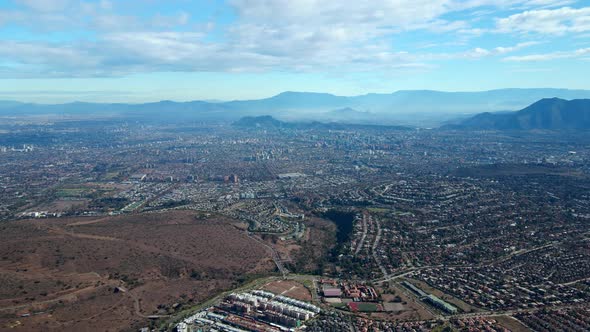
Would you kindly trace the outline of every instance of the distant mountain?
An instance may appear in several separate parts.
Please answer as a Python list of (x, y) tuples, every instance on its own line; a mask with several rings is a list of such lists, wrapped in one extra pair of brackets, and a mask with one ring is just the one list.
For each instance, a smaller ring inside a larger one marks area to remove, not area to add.
[(233, 123), (232, 126), (248, 129), (261, 129), (265, 130), (286, 129), (320, 129), (343, 130), (350, 130), (363, 128), (367, 128), (397, 130), (414, 130), (413, 128), (402, 126), (382, 125), (360, 124), (350, 124), (329, 122), (327, 123), (317, 121), (307, 122), (286, 122), (278, 120), (268, 115), (262, 116), (250, 116), (244, 117)]
[(452, 113), (456, 114), (467, 113), (473, 114), (482, 112), (511, 111), (521, 109), (540, 99), (555, 97), (566, 99), (573, 99), (590, 98), (590, 91), (586, 90), (551, 89), (500, 89), (480, 92), (446, 92), (427, 90), (420, 90), (398, 91), (391, 94), (369, 94), (357, 97), (353, 97), (356, 104), (350, 106), (354, 108), (374, 112), (423, 113)]
[(337, 96), (326, 93), (298, 92), (285, 92), (266, 99), (219, 102), (195, 101), (185, 102), (163, 101), (152, 103), (136, 104), (114, 103), (86, 103), (78, 102), (55, 105), (51, 105), (11, 102), (0, 102), (0, 115), (27, 115), (50, 114), (64, 115), (73, 114), (105, 114), (163, 121), (197, 121), (212, 120), (235, 121), (245, 116), (254, 116), (271, 114), (277, 118), (292, 121), (314, 121), (375, 124), (407, 124), (425, 126), (432, 126), (457, 117), (485, 112), (511, 111), (520, 109), (540, 99), (554, 97), (565, 99), (575, 99), (590, 98), (590, 90), (544, 89), (502, 89), (479, 92), (445, 92), (426, 90), (400, 91), (389, 94), (369, 94), (351, 97)]
[(559, 130), (565, 130), (569, 129), (573, 130), (590, 129), (590, 99), (579, 99), (570, 101), (557, 98), (546, 98), (540, 100), (525, 108), (517, 112), (493, 113), (482, 113), (466, 120), (457, 125), (447, 127), (447, 128), (468, 129), (503, 130), (523, 130), (536, 129)]
[(21, 105), (22, 103), (14, 101), (8, 101), (0, 100), (0, 109), (5, 108), (15, 107)]
[(344, 108), (333, 110), (329, 112), (330, 114), (341, 115), (352, 115), (365, 114), (368, 112), (358, 111), (349, 107), (345, 107), (347, 108)]
[(281, 121), (275, 119), (271, 116), (266, 115), (264, 116), (255, 116), (257, 117), (250, 116), (244, 117), (233, 123), (233, 126), (237, 127), (248, 128), (275, 129), (274, 128), (288, 127), (288, 124)]
[(439, 113), (456, 113), (454, 114), (503, 111), (520, 109), (540, 99), (555, 97), (566, 99), (590, 98), (590, 90), (544, 89), (501, 89), (479, 92), (446, 92), (426, 90), (417, 90), (399, 91), (389, 94), (371, 94), (349, 97), (337, 96), (325, 93), (299, 92), (285, 92), (270, 98), (256, 100), (227, 102), (221, 104), (233, 110), (242, 110), (257, 111), (267, 114), (278, 111), (294, 110), (303, 111), (318, 110), (329, 112), (335, 109), (353, 109), (357, 111), (380, 114)]
[(371, 124), (375, 124), (379, 123), (378, 119), (375, 114), (365, 111), (361, 111), (348, 107), (344, 107), (346, 108), (341, 108), (322, 113), (317, 114), (315, 118), (319, 121), (329, 122), (344, 123)]
[(351, 103), (350, 99), (355, 97), (343, 97), (325, 93), (297, 92), (284, 92), (275, 96), (268, 98), (256, 100), (234, 101), (222, 103), (229, 108), (236, 110), (257, 110), (261, 111), (286, 110), (297, 110), (331, 109), (338, 107), (345, 107)]

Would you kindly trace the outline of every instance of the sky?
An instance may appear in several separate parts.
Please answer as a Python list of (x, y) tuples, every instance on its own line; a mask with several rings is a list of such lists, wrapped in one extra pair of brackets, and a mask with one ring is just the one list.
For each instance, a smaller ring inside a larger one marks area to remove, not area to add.
[(254, 0), (0, 0), (0, 100), (54, 103), (77, 101), (120, 102), (142, 102), (164, 100), (227, 100), (264, 98), (286, 91), (310, 91), (349, 95), (423, 89), (450, 91), (477, 91), (504, 88), (552, 87), (590, 90), (590, 0)]

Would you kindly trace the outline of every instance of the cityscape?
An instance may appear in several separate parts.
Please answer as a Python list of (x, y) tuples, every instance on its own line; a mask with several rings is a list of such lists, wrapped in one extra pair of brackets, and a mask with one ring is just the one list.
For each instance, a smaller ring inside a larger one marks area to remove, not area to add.
[[(589, 138), (587, 132), (483, 132), (374, 127), (350, 129), (245, 127), (240, 123), (224, 125), (187, 125), (174, 128), (114, 121), (96, 126), (92, 123), (10, 124), (12, 145), (4, 144), (1, 167), (3, 235), (3, 322), (8, 324), (68, 326), (69, 315), (83, 315), (85, 308), (100, 306), (104, 316), (117, 315), (120, 329), (129, 324), (146, 329), (175, 327), (179, 331), (274, 331), (304, 328), (310, 331), (427, 331), (433, 329), (515, 331), (585, 330), (589, 324), (590, 256)], [(80, 320), (72, 328), (93, 328)]]
[(1, 0), (0, 11), (0, 332), (590, 332), (590, 0)]

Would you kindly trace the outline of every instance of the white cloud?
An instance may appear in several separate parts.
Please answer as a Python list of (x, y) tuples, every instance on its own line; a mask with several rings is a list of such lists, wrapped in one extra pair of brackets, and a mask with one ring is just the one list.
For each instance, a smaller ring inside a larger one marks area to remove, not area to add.
[(105, 14), (101, 13), (93, 16), (89, 23), (93, 29), (104, 32), (105, 31), (138, 30), (142, 29), (143, 27), (142, 23), (134, 16), (122, 15), (107, 13)]
[(590, 54), (590, 48), (584, 48), (571, 51), (563, 51), (555, 52), (540, 54), (533, 54), (521, 56), (512, 56), (504, 58), (505, 61), (524, 62), (542, 61), (546, 61), (558, 59), (579, 58), (583, 57)]
[(311, 26), (320, 25), (351, 25), (355, 24), (390, 27), (409, 28), (412, 24), (421, 23), (437, 18), (448, 11), (446, 4), (450, 1), (444, 0), (402, 0), (380, 1), (349, 1), (327, 0), (305, 0), (301, 1), (281, 0), (233, 0), (231, 2), (239, 12), (241, 19), (269, 22), (271, 24), (302, 24), (306, 22)]
[(536, 5), (548, 5), (550, 1), (538, 0), (474, 0), (470, 1), (446, 0), (405, 0), (375, 1), (309, 0), (302, 1), (280, 0), (234, 0), (230, 3), (235, 7), (239, 17), (238, 21), (229, 31), (231, 42), (254, 53), (270, 55), (274, 57), (298, 59), (309, 67), (318, 66), (338, 67), (343, 65), (352, 70), (362, 64), (365, 69), (370, 62), (377, 67), (388, 64), (421, 62), (421, 59), (441, 59), (474, 58), (506, 54), (537, 44), (536, 42), (526, 42), (513, 46), (494, 49), (475, 48), (465, 52), (449, 54), (412, 55), (404, 54), (396, 49), (395, 39), (397, 35), (408, 31), (421, 30), (437, 33), (455, 33), (458, 40), (484, 34), (487, 30), (470, 26), (468, 22), (458, 19), (451, 20), (441, 18), (446, 14), (458, 11), (470, 10), (484, 6), (499, 7), (519, 6), (525, 8)]
[[(92, 39), (82, 42), (65, 42), (61, 44), (0, 41), (0, 46), (11, 50), (0, 50), (0, 60), (19, 63), (22, 70), (55, 75), (123, 75), (134, 72), (165, 71), (320, 71), (325, 73), (336, 72), (395, 72), (401, 70), (431, 67), (426, 61), (454, 59), (475, 59), (508, 54), (536, 44), (532, 41), (498, 48), (473, 47), (467, 51), (452, 53), (415, 54), (406, 52), (396, 44), (399, 35), (418, 30), (435, 36), (453, 33), (453, 43), (464, 44), (471, 37), (489, 33), (488, 29), (471, 26), (470, 21), (452, 17), (451, 13), (459, 12), (463, 14), (479, 9), (543, 6), (550, 6), (550, 0), (382, 0), (360, 1), (330, 0), (229, 0), (237, 16), (231, 24), (223, 26), (208, 22), (193, 22), (189, 13), (181, 10), (174, 14), (154, 14), (149, 17), (118, 11), (121, 2), (104, 0), (96, 1), (52, 0), (18, 0), (33, 9), (0, 13), (0, 24), (8, 22), (44, 29), (83, 30), (94, 32)], [(209, 33), (217, 34), (215, 38), (207, 38)], [(69, 6), (64, 9), (63, 4), (68, 2)]]
[(576, 9), (567, 7), (556, 9), (547, 9), (527, 11), (497, 20), (496, 24), (499, 32), (514, 33), (514, 32), (527, 33), (535, 33), (561, 35), (567, 33), (578, 33), (590, 31), (590, 7)]
[(99, 5), (102, 9), (109, 10), (113, 8), (113, 3), (111, 1), (105, 0), (101, 0), (99, 3)]
[(67, 8), (72, 1), (68, 0), (16, 0), (16, 2), (28, 7), (36, 11), (47, 12), (54, 12), (63, 10)]
[(433, 53), (422, 55), (417, 55), (418, 58), (424, 60), (446, 60), (469, 59), (477, 59), (487, 57), (503, 55), (521, 50), (542, 43), (535, 41), (529, 41), (516, 44), (512, 46), (501, 47), (497, 47), (490, 49), (479, 47), (474, 48), (466, 51), (453, 53)]
[(152, 25), (155, 27), (168, 29), (173, 27), (186, 25), (190, 19), (190, 14), (185, 12), (181, 12), (175, 15), (166, 15), (156, 14), (152, 21)]
[(576, 0), (529, 0), (531, 1), (527, 1), (525, 5), (546, 8), (550, 8), (561, 7), (567, 5), (573, 4), (577, 2)]
[(541, 42), (535, 41), (531, 41), (527, 42), (522, 42), (510, 47), (497, 47), (494, 49), (494, 53), (500, 55), (513, 52), (529, 47), (541, 44)]
[(268, 57), (281, 68), (299, 70), (347, 70), (351, 71), (386, 70), (424, 66), (421, 62), (411, 55), (396, 49), (392, 41), (394, 35), (414, 30), (425, 30), (436, 33), (445, 33), (469, 28), (467, 23), (460, 20), (449, 21), (439, 17), (452, 10), (448, 0), (343, 1), (339, 0), (306, 0), (302, 1), (280, 0), (232, 0), (231, 3), (238, 14), (238, 21), (229, 28), (226, 35), (234, 50)]
[(179, 26), (187, 25), (190, 21), (190, 16), (187, 12), (179, 11), (174, 14), (165, 14), (155, 13), (150, 17), (141, 17), (132, 12), (128, 14), (117, 12), (117, 5), (124, 4), (106, 0), (83, 1), (79, 0), (13, 0), (22, 6), (11, 10), (0, 11), (0, 26), (11, 23), (28, 28), (36, 32), (45, 32), (87, 30), (99, 33), (118, 31), (154, 31), (164, 29), (172, 29)]
[(16, 66), (4, 67), (3, 73), (12, 77), (27, 77), (44, 76), (48, 77), (81, 76), (93, 76), (100, 75), (99, 72), (103, 72), (107, 68), (101, 67), (102, 61), (102, 55), (93, 51), (92, 48), (85, 45), (67, 46), (57, 44), (7, 41), (0, 41), (0, 59), (7, 59), (12, 62), (16, 63)]

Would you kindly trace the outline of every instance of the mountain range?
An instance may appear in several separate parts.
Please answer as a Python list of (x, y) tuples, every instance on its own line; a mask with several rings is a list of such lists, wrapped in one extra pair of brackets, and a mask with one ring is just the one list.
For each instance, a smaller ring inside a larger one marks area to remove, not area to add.
[(546, 89), (501, 89), (478, 92), (446, 92), (426, 90), (416, 90), (400, 91), (388, 94), (371, 94), (349, 97), (322, 93), (300, 92), (284, 92), (270, 98), (223, 102), (194, 101), (184, 102), (164, 101), (140, 104), (75, 102), (63, 104), (43, 104), (23, 103), (12, 101), (0, 101), (0, 116), (29, 115), (83, 115), (87, 114), (120, 116), (169, 121), (204, 120), (234, 121), (244, 116), (271, 115), (281, 120), (292, 121), (310, 121), (314, 120), (344, 123), (383, 124), (397, 124), (423, 126), (436, 126), (448, 120), (484, 112), (513, 111), (520, 109), (543, 98), (581, 99), (590, 97), (590, 90)]
[(590, 99), (567, 100), (556, 98), (546, 98), (540, 100), (521, 110), (516, 112), (488, 113), (482, 113), (465, 120), (456, 125), (445, 126), (445, 128), (456, 129), (493, 130), (530, 130), (534, 129), (553, 130), (583, 130), (590, 129)]

